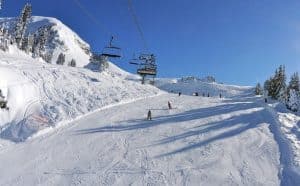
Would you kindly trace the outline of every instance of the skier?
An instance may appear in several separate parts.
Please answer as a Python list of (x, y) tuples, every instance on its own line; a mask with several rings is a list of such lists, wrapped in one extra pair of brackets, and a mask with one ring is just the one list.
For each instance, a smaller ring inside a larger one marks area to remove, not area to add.
[(3, 99), (5, 98), (2, 93), (2, 90), (0, 88), (0, 98), (4, 98)]
[(171, 109), (172, 109), (172, 107), (170, 101), (168, 101), (168, 108)]
[(181, 96), (181, 92), (179, 92), (178, 95)]
[(149, 110), (147, 116), (147, 120), (152, 120), (152, 115), (151, 110)]
[(267, 98), (265, 98), (265, 103), (267, 103)]
[(198, 92), (197, 93), (196, 91), (195, 96), (198, 96)]
[(220, 93), (219, 97), (222, 98), (222, 94)]
[(208, 93), (207, 97), (210, 97), (210, 94)]

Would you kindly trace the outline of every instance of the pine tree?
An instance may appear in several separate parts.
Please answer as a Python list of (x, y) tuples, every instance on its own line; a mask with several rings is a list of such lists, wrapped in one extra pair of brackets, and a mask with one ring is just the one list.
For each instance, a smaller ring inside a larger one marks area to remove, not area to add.
[(265, 88), (267, 85), (268, 94), (269, 97), (270, 95), (273, 99), (285, 101), (287, 97), (286, 86), (286, 81), (285, 68), (282, 64), (277, 70), (276, 68), (275, 74), (274, 76), (270, 78), (270, 80), (266, 83), (265, 81)]
[(257, 83), (256, 87), (255, 88), (255, 95), (262, 95), (263, 93), (262, 87), (261, 87), (260, 83)]
[(300, 97), (299, 92), (298, 92), (294, 89), (290, 89), (290, 94), (287, 104), (287, 108), (293, 111), (293, 112), (297, 112), (300, 108)]
[(39, 53), (40, 46), (39, 48), (40, 43), (39, 42), (39, 38), (37, 33), (36, 32), (33, 36), (33, 41), (32, 52), (32, 56), (35, 57), (39, 57), (40, 51)]
[(17, 43), (20, 48), (26, 31), (26, 30), (29, 19), (31, 17), (32, 9), (31, 5), (27, 3), (23, 9), (16, 25), (14, 34), (16, 43)]
[(264, 82), (264, 92), (266, 93), (265, 96), (270, 96), (269, 89), (270, 91), (270, 88), (271, 78), (267, 80)]
[(46, 45), (47, 41), (48, 33), (47, 27), (41, 27), (38, 31), (38, 35), (39, 35), (38, 39), (39, 45), (39, 54), (40, 56), (44, 56), (46, 51)]
[(26, 50), (24, 49), (26, 49), (28, 44), (28, 40), (27, 37), (23, 37), (20, 43), (20, 49), (24, 51)]
[(276, 94), (277, 98), (278, 99), (282, 101), (286, 101), (287, 97), (287, 90), (286, 81), (285, 66), (281, 65), (278, 70), (278, 77), (277, 92), (276, 90), (277, 96)]
[(65, 62), (65, 55), (62, 53), (60, 53), (56, 62), (56, 64), (61, 65), (63, 65)]
[(32, 53), (33, 51), (34, 39), (34, 35), (30, 34), (29, 34), (27, 38), (27, 48), (25, 50), (26, 53)]
[(288, 86), (288, 90), (293, 89), (297, 92), (299, 92), (300, 90), (299, 85), (300, 87), (300, 84), (298, 72), (297, 72), (295, 73), (291, 76), (291, 78)]
[(76, 67), (76, 62), (73, 58), (69, 63), (68, 65), (72, 67)]

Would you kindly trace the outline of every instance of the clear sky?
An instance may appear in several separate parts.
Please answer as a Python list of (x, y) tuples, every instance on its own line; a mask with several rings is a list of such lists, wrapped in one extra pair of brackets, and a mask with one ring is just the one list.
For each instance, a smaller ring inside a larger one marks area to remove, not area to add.
[[(257, 82), (262, 82), (271, 75), (280, 64), (285, 64), (289, 76), (294, 71), (300, 72), (300, 0), (294, 0), (284, 1), (280, 0), (131, 0), (143, 31), (149, 50), (156, 55), (159, 68), (159, 77), (178, 77), (192, 75), (202, 77), (208, 75), (214, 75), (219, 82), (243, 85), (253, 85)], [(143, 45), (128, 8), (127, 0), (79, 0), (86, 9), (97, 19), (98, 25), (96, 24), (77, 7), (73, 0), (4, 0), (3, 9), (0, 16), (18, 16), (20, 11), (27, 1), (33, 5), (33, 15), (56, 17), (74, 30), (86, 41), (90, 44), (93, 51), (100, 52), (110, 37), (106, 30), (118, 37), (116, 43), (123, 48), (123, 58), (114, 62), (128, 71), (134, 72), (134, 67), (129, 65), (128, 62), (135, 52), (143, 51)]]

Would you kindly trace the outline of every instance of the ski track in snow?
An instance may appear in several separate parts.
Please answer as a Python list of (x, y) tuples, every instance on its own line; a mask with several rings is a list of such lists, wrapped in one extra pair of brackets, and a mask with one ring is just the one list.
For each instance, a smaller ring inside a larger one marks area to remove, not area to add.
[[(63, 128), (57, 132), (34, 138), (24, 142), (8, 146), (0, 151), (0, 185), (280, 185), (281, 173), (280, 173), (282, 157), (279, 153), (283, 146), (276, 143), (277, 137), (273, 135), (271, 125), (275, 125), (270, 110), (266, 109), (259, 98), (251, 97), (225, 99), (184, 96), (179, 97), (173, 94), (167, 94), (105, 109), (94, 113), (75, 121), (67, 127)], [(145, 121), (147, 109), (152, 109), (153, 121)], [(167, 103), (170, 99), (176, 109), (168, 110)]]

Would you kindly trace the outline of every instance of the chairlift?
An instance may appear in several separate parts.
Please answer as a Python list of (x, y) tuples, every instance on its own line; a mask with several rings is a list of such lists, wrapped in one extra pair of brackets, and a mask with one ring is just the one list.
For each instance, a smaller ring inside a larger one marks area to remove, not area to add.
[(113, 41), (114, 37), (112, 35), (110, 41), (110, 42), (108, 46), (104, 47), (103, 51), (102, 52), (102, 56), (104, 56), (110, 58), (120, 58), (121, 56), (121, 48), (113, 45)]
[(153, 78), (152, 85), (154, 82), (154, 78), (156, 77), (157, 71), (157, 66), (155, 62), (155, 56), (152, 54), (139, 54), (141, 55), (137, 58), (133, 58), (131, 62), (128, 62), (133, 65), (138, 65), (137, 71), (137, 75), (138, 74), (142, 76), (142, 85), (143, 83), (144, 85), (146, 76), (152, 76)]

